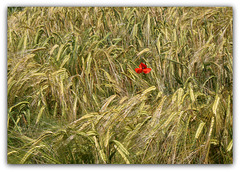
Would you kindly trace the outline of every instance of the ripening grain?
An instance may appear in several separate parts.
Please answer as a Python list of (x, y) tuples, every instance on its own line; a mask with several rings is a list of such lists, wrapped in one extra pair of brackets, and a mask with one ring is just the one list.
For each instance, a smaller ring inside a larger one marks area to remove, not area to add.
[(7, 49), (8, 67), (7, 75), (8, 83), (8, 117), (7, 121), (8, 139), (8, 163), (13, 164), (229, 164), (233, 163), (233, 94), (232, 90), (233, 82), (233, 19), (232, 8), (225, 7), (73, 7), (8, 7)]

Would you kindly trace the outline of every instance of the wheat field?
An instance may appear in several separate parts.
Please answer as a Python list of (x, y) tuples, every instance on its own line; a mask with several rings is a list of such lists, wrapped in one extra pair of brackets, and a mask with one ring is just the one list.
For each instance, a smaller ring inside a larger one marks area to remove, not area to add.
[[(7, 30), (7, 102), (8, 106), (7, 121), (7, 158), (9, 164), (233, 164), (233, 158), (233, 16), (232, 7), (52, 7), (8, 7)], [(144, 63), (152, 70), (148, 73), (137, 73), (135, 68), (139, 68), (140, 63)]]

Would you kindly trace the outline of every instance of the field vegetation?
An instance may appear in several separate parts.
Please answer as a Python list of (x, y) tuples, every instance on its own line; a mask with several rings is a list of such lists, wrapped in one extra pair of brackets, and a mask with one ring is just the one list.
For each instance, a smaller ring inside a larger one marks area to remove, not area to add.
[[(34, 7), (18, 8), (8, 7), (7, 48), (7, 91), (8, 115), (7, 119), (8, 147), (8, 164), (15, 164), (231, 164), (233, 160), (233, 94), (232, 90), (233, 82), (233, 16), (231, 7), (116, 7)], [(138, 74), (135, 70), (143, 62), (152, 72)]]

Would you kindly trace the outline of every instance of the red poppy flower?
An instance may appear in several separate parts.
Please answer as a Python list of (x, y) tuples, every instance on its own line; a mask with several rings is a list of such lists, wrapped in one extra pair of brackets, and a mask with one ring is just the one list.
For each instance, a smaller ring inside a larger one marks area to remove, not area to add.
[(151, 70), (151, 68), (147, 68), (147, 66), (143, 63), (142, 62), (139, 66), (139, 68), (135, 68), (135, 71), (138, 73), (140, 73), (144, 72), (146, 74), (150, 72)]

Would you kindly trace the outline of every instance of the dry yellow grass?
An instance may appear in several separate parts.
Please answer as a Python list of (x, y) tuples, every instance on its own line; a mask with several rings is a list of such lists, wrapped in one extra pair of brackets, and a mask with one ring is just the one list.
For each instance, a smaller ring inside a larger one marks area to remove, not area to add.
[[(106, 164), (227, 164), (232, 163), (233, 128), (232, 97), (233, 73), (232, 67), (233, 57), (232, 47), (233, 45), (232, 8), (226, 7), (126, 7), (29, 7), (18, 9), (10, 7), (8, 11), (8, 74), (8, 163), (15, 164), (23, 163), (28, 164)], [(142, 62), (152, 69), (149, 74), (137, 74), (134, 69)]]

